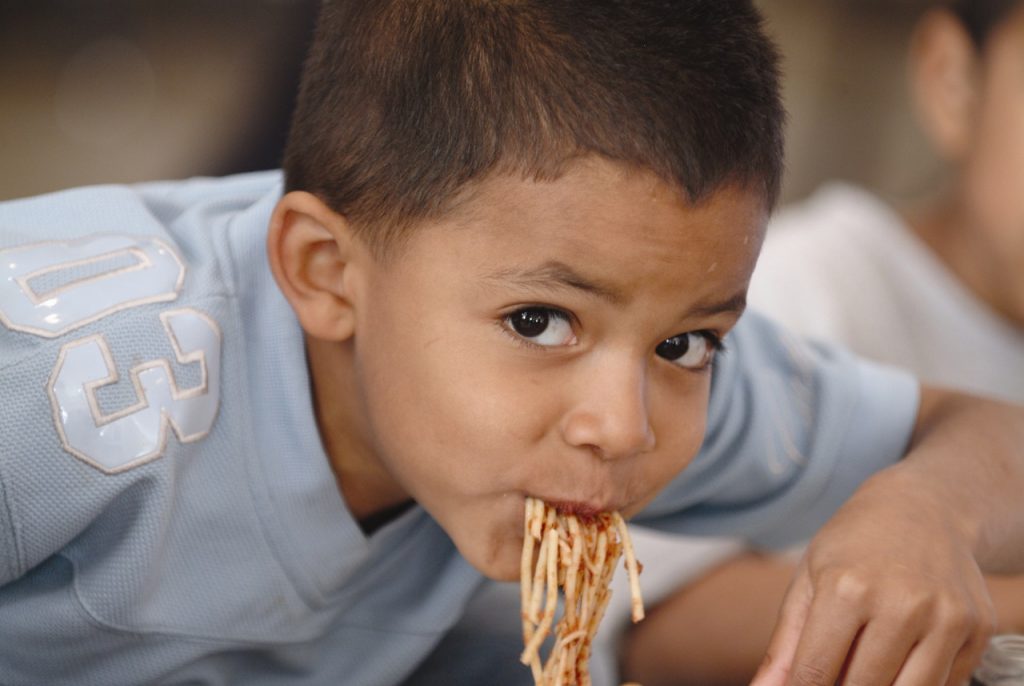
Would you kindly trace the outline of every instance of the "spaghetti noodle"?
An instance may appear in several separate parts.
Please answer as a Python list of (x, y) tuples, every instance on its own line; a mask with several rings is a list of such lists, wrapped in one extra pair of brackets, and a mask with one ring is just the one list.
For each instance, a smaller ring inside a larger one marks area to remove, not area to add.
[[(524, 650), (520, 658), (523, 664), (530, 665), (536, 686), (587, 686), (591, 684), (588, 665), (592, 641), (611, 596), (610, 585), (618, 559), (625, 553), (625, 566), (629, 576), (633, 623), (643, 619), (644, 613), (638, 580), (640, 570), (624, 520), (617, 512), (603, 513), (590, 517), (559, 513), (555, 508), (537, 499), (527, 497), (521, 572), (521, 597)], [(554, 645), (545, 662), (540, 657), (540, 647), (554, 629)], [(564, 610), (561, 619), (555, 624), (559, 587), (564, 592)]]

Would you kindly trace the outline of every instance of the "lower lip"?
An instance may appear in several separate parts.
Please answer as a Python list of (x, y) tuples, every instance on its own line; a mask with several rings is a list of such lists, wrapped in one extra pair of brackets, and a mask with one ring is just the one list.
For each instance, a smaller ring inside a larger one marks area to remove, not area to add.
[(578, 518), (583, 519), (589, 519), (601, 514), (601, 510), (592, 506), (581, 503), (555, 501), (549, 503), (560, 513), (564, 515), (574, 515)]

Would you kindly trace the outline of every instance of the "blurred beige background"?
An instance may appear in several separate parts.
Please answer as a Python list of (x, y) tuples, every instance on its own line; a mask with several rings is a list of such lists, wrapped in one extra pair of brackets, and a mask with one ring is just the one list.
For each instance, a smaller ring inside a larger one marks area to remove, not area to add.
[(862, 183), (891, 200), (913, 198), (920, 194), (936, 171), (936, 162), (916, 124), (907, 92), (906, 53), (914, 21), (937, 0), (755, 0), (765, 13), (769, 28), (783, 52), (784, 97), (789, 115), (787, 134), (787, 169), (783, 201), (801, 198), (826, 179), (841, 178)]
[(124, 0), (0, 0), (0, 198), (9, 198), (88, 183), (173, 178), (276, 166), (299, 67), (315, 12), (316, 0), (175, 0), (171, 2)]
[[(8, 2), (0, 5), (0, 199), (29, 195), (75, 185), (218, 174), (276, 166), (301, 58), (318, 0), (181, 0), (171, 3), (122, 0)], [(915, 127), (904, 94), (904, 52), (912, 20), (928, 0), (757, 0), (785, 57), (785, 96), (790, 113), (785, 201), (801, 197), (824, 179), (843, 178), (860, 182), (893, 199), (912, 195), (931, 171), (932, 162)]]

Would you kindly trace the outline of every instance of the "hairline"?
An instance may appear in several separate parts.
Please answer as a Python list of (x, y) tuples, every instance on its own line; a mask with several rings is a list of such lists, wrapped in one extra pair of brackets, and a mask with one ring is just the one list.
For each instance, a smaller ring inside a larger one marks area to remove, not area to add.
[[(386, 263), (400, 256), (412, 235), (423, 229), (425, 225), (447, 222), (465, 226), (475, 219), (467, 207), (480, 197), (481, 189), (498, 178), (508, 178), (541, 183), (556, 182), (575, 168), (594, 160), (609, 162), (630, 174), (650, 174), (671, 188), (681, 202), (691, 209), (699, 208), (727, 189), (734, 188), (756, 194), (761, 198), (766, 213), (770, 213), (778, 202), (778, 193), (765, 188), (761, 178), (742, 179), (739, 175), (726, 176), (716, 184), (705, 187), (699, 195), (694, 196), (677, 180), (660, 174), (653, 168), (608, 157), (596, 152), (588, 152), (565, 157), (553, 164), (550, 169), (532, 170), (521, 164), (499, 163), (453, 190), (435, 210), (412, 216), (387, 215), (375, 218), (346, 217), (358, 237), (378, 261)], [(322, 201), (330, 206), (327, 198), (321, 197)], [(285, 190), (302, 190), (297, 187)]]

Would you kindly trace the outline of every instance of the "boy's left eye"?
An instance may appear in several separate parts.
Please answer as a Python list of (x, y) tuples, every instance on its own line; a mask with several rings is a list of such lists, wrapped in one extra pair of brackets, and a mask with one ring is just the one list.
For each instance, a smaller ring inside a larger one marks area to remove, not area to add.
[(683, 368), (694, 370), (699, 370), (708, 366), (715, 350), (719, 347), (713, 333), (702, 331), (681, 334), (663, 341), (654, 349), (657, 355)]

